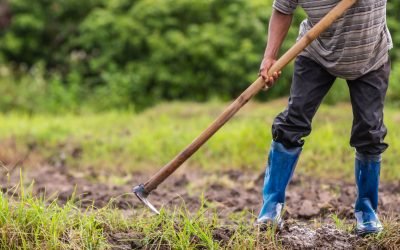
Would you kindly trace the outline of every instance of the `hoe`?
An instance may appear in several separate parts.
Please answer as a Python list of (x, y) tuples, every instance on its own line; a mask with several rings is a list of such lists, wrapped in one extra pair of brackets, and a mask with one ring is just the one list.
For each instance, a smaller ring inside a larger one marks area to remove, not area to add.
[[(149, 179), (148, 181), (133, 188), (133, 191), (140, 201), (155, 213), (159, 215), (159, 211), (149, 202), (148, 197), (150, 193), (154, 190), (185, 162), (189, 158), (211, 137), (228, 121), (254, 96), (263, 89), (268, 89), (264, 80), (260, 76), (256, 81), (249, 86), (244, 92), (219, 115), (220, 116), (190, 144), (174, 158)], [(302, 51), (335, 21), (345, 13), (357, 0), (342, 0), (324, 17), (279, 59), (268, 71), (268, 75), (272, 75), (274, 72), (278, 72), (282, 69), (289, 63)]]

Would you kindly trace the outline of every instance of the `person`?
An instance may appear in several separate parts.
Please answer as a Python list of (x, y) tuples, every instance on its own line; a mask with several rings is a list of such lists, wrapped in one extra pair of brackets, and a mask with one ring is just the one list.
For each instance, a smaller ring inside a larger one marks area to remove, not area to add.
[[(350, 145), (355, 148), (355, 177), (357, 189), (357, 197), (355, 203), (356, 233), (360, 235), (380, 232), (383, 228), (377, 215), (378, 197), (378, 189), (382, 154), (389, 145), (383, 141), (388, 131), (383, 122), (383, 111), (390, 70), (390, 60), (387, 52), (393, 47), (391, 37), (386, 24), (386, 0), (359, 0), (302, 52), (296, 59), (287, 108), (275, 118), (272, 127), (272, 142), (269, 153), (263, 188), (263, 204), (256, 223), (261, 226), (274, 225), (282, 226), (282, 212), (285, 201), (285, 190), (292, 176), (304, 143), (304, 137), (310, 134), (312, 120), (322, 100), (329, 90), (337, 77), (346, 79), (349, 90), (353, 113), (353, 121), (350, 141)], [(269, 24), (268, 41), (260, 69), (260, 74), (268, 86), (272, 86), (281, 73), (276, 72), (269, 76), (268, 69), (274, 64), (283, 41), (291, 25), (293, 13), (298, 6), (302, 7), (308, 16), (300, 25), (299, 39), (341, 0), (316, 1), (312, 0), (274, 0), (273, 11)]]

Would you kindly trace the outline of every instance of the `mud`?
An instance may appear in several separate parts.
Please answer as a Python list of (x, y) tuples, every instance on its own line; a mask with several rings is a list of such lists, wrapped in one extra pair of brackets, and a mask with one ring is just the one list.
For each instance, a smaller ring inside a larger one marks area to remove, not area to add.
[(279, 235), (282, 243), (284, 247), (292, 249), (316, 249), (314, 248), (323, 249), (354, 249), (355, 243), (363, 239), (360, 239), (354, 235), (344, 231), (337, 229), (333, 224), (327, 224), (315, 229), (311, 227), (308, 224), (291, 221), (284, 229)]
[[(287, 191), (287, 205), (285, 215), (286, 222), (284, 227), (278, 234), (279, 240), (284, 247), (296, 249), (332, 248), (339, 249), (353, 249), (359, 239), (354, 234), (339, 230), (333, 225), (332, 214), (336, 214), (339, 218), (353, 220), (353, 205), (356, 195), (354, 184), (336, 180), (327, 181), (301, 176), (295, 176)], [(215, 208), (221, 220), (225, 220), (227, 224), (233, 224), (227, 216), (233, 212), (249, 211), (253, 216), (249, 218), (249, 224), (252, 224), (261, 204), (261, 194), (263, 178), (263, 174), (246, 173), (238, 171), (230, 171), (215, 173), (203, 173), (191, 171), (184, 171), (174, 175), (151, 194), (150, 199), (155, 206), (172, 210), (177, 206), (185, 205), (189, 211), (196, 211), (201, 205), (201, 197)], [(109, 205), (116, 207), (132, 215), (132, 211), (143, 211), (143, 206), (131, 192), (131, 186), (144, 182), (149, 176), (140, 172), (130, 176), (126, 173), (121, 173), (121, 177), (126, 184), (119, 185), (101, 182), (102, 179), (107, 179), (111, 174), (90, 170), (69, 172), (64, 168), (47, 165), (37, 169), (23, 170), (26, 184), (34, 181), (33, 191), (35, 195), (43, 195), (47, 197), (58, 197), (58, 203), (63, 204), (74, 195), (83, 209), (89, 206), (100, 208)], [(400, 208), (400, 183), (382, 183), (380, 189), (380, 216), (399, 220)], [(139, 239), (138, 234), (133, 237), (132, 232), (121, 232), (107, 236), (110, 242), (119, 246), (119, 249), (129, 249), (142, 248), (139, 242), (131, 239)], [(2, 190), (11, 194), (20, 179), (18, 167), (10, 171), (1, 169), (0, 182)], [(232, 229), (224, 228), (216, 228), (213, 233), (214, 239), (223, 242), (228, 242), (233, 233)]]

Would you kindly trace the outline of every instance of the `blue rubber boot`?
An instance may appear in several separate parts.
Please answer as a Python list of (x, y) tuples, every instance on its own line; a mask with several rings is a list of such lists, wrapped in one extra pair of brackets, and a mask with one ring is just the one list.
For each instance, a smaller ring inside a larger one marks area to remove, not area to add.
[(379, 155), (364, 155), (356, 152), (355, 169), (355, 176), (357, 188), (357, 197), (355, 205), (355, 215), (357, 224), (356, 227), (356, 233), (360, 236), (373, 233), (378, 233), (382, 231), (383, 227), (376, 213), (378, 204), (378, 191), (380, 174), (381, 156)]
[(283, 146), (283, 144), (273, 141), (271, 145), (268, 161), (268, 165), (265, 174), (263, 193), (263, 205), (259, 214), (256, 224), (260, 226), (275, 226), (282, 227), (282, 211), (284, 207), (285, 199), (285, 194), (286, 188), (292, 176), (299, 156), (302, 149), (303, 148), (299, 147), (288, 149)]

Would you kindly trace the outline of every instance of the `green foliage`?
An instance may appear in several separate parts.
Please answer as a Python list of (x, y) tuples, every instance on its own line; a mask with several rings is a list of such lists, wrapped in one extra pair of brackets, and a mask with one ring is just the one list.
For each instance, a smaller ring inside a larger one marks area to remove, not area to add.
[[(57, 112), (67, 110), (79, 111), (84, 105), (93, 110), (144, 108), (161, 101), (179, 99), (183, 100), (200, 101), (217, 98), (224, 100), (232, 99), (244, 90), (256, 77), (265, 45), (268, 21), (272, 10), (272, 0), (205, 0), (201, 1), (187, 0), (137, 0), (133, 1), (121, 0), (56, 1), (44, 0), (9, 0), (13, 16), (12, 22), (0, 37), (0, 62), (12, 69), (14, 76), (1, 80), (1, 85), (11, 94), (0, 102), (0, 110), (5, 111), (15, 108), (29, 112)], [(292, 64), (284, 72), (278, 84), (267, 94), (257, 95), (262, 100), (287, 95), (291, 78)], [(399, 2), (388, 2), (388, 23), (393, 35), (395, 46), (400, 46), (399, 16)], [(305, 18), (305, 13), (299, 9), (295, 14), (294, 22), (281, 51), (286, 51), (294, 42), (297, 36), (299, 23)], [(343, 91), (340, 89), (328, 98), (332, 100), (342, 99)], [(398, 50), (393, 50), (391, 54), (393, 60), (399, 59)], [(392, 99), (400, 100), (395, 94)], [(41, 83), (36, 83), (39, 77)]]
[(400, 106), (400, 61), (392, 63), (392, 72), (390, 78), (389, 87), (387, 97), (387, 102), (388, 102), (396, 106)]
[(35, 67), (23, 74), (18, 74), (5, 67), (0, 67), (0, 93), (2, 93), (0, 100), (0, 111), (10, 111), (16, 109), (27, 113), (42, 112), (49, 112), (53, 113), (62, 112), (69, 110), (77, 110), (81, 101), (85, 94), (82, 87), (75, 82), (67, 85), (63, 84), (60, 79), (56, 74), (53, 74), (51, 78), (46, 79), (43, 66), (38, 63)]
[(388, 1), (387, 6), (387, 21), (389, 29), (391, 33), (394, 44), (394, 48), (396, 48), (391, 51), (392, 60), (399, 60), (400, 58), (400, 24), (399, 26), (400, 20), (400, 1)]
[(93, 0), (81, 1), (77, 0), (61, 1), (39, 0), (35, 1), (23, 0), (9, 0), (10, 7), (13, 15), (12, 22), (10, 26), (1, 38), (0, 47), (2, 57), (7, 61), (15, 62), (19, 65), (24, 65), (29, 67), (39, 62), (45, 62), (47, 68), (56, 68), (61, 71), (65, 70), (71, 58), (71, 53), (75, 46), (73, 43), (74, 37), (79, 35), (78, 30), (78, 26), (82, 21), (93, 9), (101, 4), (102, 0)]
[(265, 43), (265, 32), (270, 11), (271, 1), (233, 1), (215, 0), (201, 1), (183, 0), (167, 1), (163, 0), (113, 1), (60, 1), (52, 2), (46, 1), (10, 0), (14, 18), (11, 26), (0, 40), (0, 51), (5, 62), (13, 62), (17, 65), (25, 65), (29, 68), (42, 61), (46, 69), (58, 73), (64, 85), (70, 85), (74, 83), (69, 81), (70, 74), (77, 76), (74, 82), (88, 88), (96, 95), (96, 99), (111, 96), (112, 100), (107, 100), (105, 106), (118, 106), (132, 103), (139, 107), (145, 107), (159, 100), (186, 99), (201, 101), (217, 96), (227, 99), (239, 93), (255, 78)]

